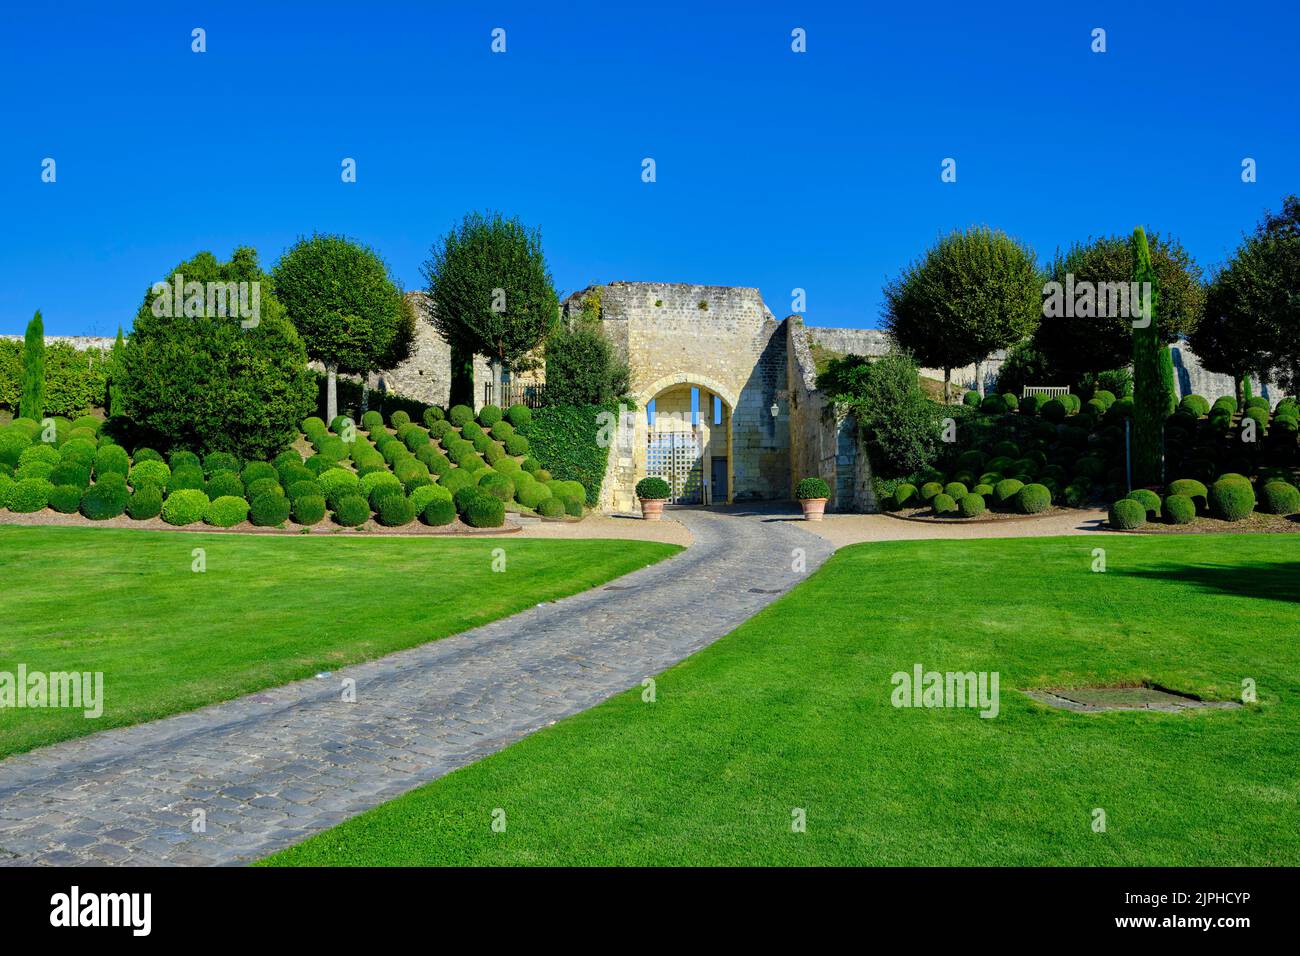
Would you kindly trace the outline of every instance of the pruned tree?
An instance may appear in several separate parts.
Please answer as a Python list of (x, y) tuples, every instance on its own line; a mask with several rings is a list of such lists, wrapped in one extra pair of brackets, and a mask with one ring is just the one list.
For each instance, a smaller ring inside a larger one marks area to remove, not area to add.
[(42, 313), (38, 309), (26, 329), (23, 353), (23, 382), (19, 410), (20, 417), (40, 421), (44, 415), (46, 386), (45, 369), (45, 349)]
[(1134, 481), (1138, 486), (1160, 484), (1163, 480), (1163, 453), (1165, 421), (1173, 408), (1172, 383), (1162, 368), (1161, 353), (1167, 351), (1160, 329), (1159, 321), (1162, 314), (1162, 291), (1153, 267), (1149, 248), (1144, 230), (1139, 226), (1134, 233), (1132, 243), (1132, 281), (1140, 287), (1150, 284), (1150, 306), (1143, 309), (1143, 314), (1130, 319), (1134, 390), (1132, 458)]
[(995, 350), (1012, 346), (1033, 333), (1041, 316), (1041, 280), (1032, 250), (999, 231), (978, 227), (945, 236), (920, 259), (885, 287), (885, 325), (897, 343), (924, 366), (943, 369), (945, 401), (950, 400), (951, 370), (982, 360)]
[(283, 255), (273, 271), (276, 294), (305, 344), (309, 357), (324, 364), (327, 375), (327, 421), (332, 421), (338, 415), (337, 374), (362, 374), (395, 366), (408, 356), (413, 335), (413, 317), (409, 307), (383, 260), (369, 247), (341, 236), (315, 235), (309, 239), (301, 239)]

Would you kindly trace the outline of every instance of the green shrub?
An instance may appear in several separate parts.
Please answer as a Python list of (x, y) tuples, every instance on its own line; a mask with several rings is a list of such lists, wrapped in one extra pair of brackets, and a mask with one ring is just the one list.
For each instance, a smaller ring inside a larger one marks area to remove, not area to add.
[(568, 496), (564, 496), (563, 501), (566, 514), (573, 517), (581, 518), (584, 514), (584, 500), (582, 497)]
[(476, 528), (501, 527), (504, 523), (504, 504), (499, 498), (475, 489), (462, 513), (462, 517), (466, 524)]
[(534, 478), (538, 481), (544, 483), (552, 479), (552, 475), (549, 470), (542, 468), (533, 473)]
[(226, 528), (232, 527), (246, 520), (249, 510), (249, 504), (242, 497), (228, 496), (223, 496), (210, 501), (203, 513), (203, 519), (206, 524), (217, 527)]
[(971, 489), (971, 493), (986, 498), (994, 494), (994, 489), (993, 485), (985, 483), (978, 483)]
[(143, 482), (153, 484), (161, 487), (166, 484), (171, 475), (171, 470), (168, 465), (160, 461), (148, 460), (136, 463), (129, 471), (129, 483), (134, 486)]
[(440, 498), (429, 501), (421, 512), (422, 521), (431, 526), (443, 526), (451, 523), (455, 520), (457, 513), (454, 504), (450, 498)]
[(335, 505), (333, 518), (336, 523), (344, 527), (357, 527), (365, 523), (370, 517), (370, 508), (366, 499), (357, 494), (347, 494), (340, 497)]
[(82, 495), (82, 486), (70, 484), (54, 485), (48, 494), (47, 505), (56, 512), (67, 514), (76, 513), (80, 506)]
[(214, 473), (203, 489), (211, 501), (221, 497), (244, 497), (245, 489), (242, 481), (237, 473), (225, 470)]
[(253, 525), (263, 527), (277, 527), (283, 524), (289, 519), (291, 510), (291, 502), (281, 493), (267, 492), (253, 497), (249, 518)]
[(503, 419), (492, 426), (491, 431), (491, 436), (499, 441), (504, 441), (512, 435), (516, 433), (514, 427), (508, 421)]
[(422, 429), (414, 426), (405, 432), (402, 440), (409, 450), (414, 452), (423, 446), (430, 444), (431, 440), (429, 433)]
[(985, 396), (979, 403), (979, 408), (982, 413), (989, 414), (1000, 414), (1006, 411), (1006, 407), (999, 396), (991, 393)]
[(197, 468), (201, 470), (202, 464), (198, 455), (193, 452), (186, 449), (181, 448), (172, 450), (169, 455), (169, 464), (173, 471), (182, 468)]
[(1043, 404), (1040, 413), (1044, 419), (1055, 424), (1063, 422), (1067, 416), (1067, 404), (1059, 397), (1055, 397), (1050, 399)]
[(984, 498), (979, 494), (973, 493), (962, 496), (957, 503), (959, 512), (961, 516), (966, 518), (977, 517), (985, 513), (986, 509), (986, 504)]
[(396, 410), (390, 416), (389, 421), (391, 426), (395, 429), (411, 422), (410, 416), (405, 410)]
[(1146, 522), (1147, 509), (1140, 502), (1127, 498), (1114, 502), (1111, 506), (1109, 513), (1109, 523), (1112, 529), (1121, 530), (1135, 530), (1141, 528)]
[(37, 478), (28, 478), (17, 481), (9, 492), (9, 500), (8, 505), (11, 511), (17, 513), (31, 513), (39, 511), (46, 507), (50, 495), (55, 487), (45, 479)]
[(8, 507), (9, 501), (16, 483), (12, 478), (4, 474), (0, 474), (0, 509)]
[(1179, 408), (1195, 418), (1198, 418), (1209, 414), (1211, 407), (1209, 402), (1202, 396), (1193, 394), (1189, 394), (1182, 399), (1179, 404)]
[(968, 407), (978, 407), (981, 401), (981, 397), (978, 391), (968, 390), (963, 397), (963, 404)]
[(819, 499), (826, 499), (830, 497), (830, 490), (826, 482), (819, 477), (804, 477), (799, 483), (796, 489), (796, 498), (800, 500)]
[[(240, 462), (238, 457), (232, 453), (223, 451), (218, 451), (210, 453), (204, 457), (202, 465), (204, 472), (210, 476), (218, 472), (225, 471), (238, 473), (240, 469)], [(296, 453), (290, 452), (296, 462), (298, 459)]]
[(143, 520), (158, 517), (162, 509), (163, 501), (161, 489), (147, 484), (135, 490), (127, 504), (127, 512), (133, 520)]
[(203, 491), (192, 489), (181, 489), (170, 494), (162, 504), (161, 513), (163, 520), (170, 524), (178, 526), (186, 526), (201, 520), (210, 501)]
[(410, 499), (399, 493), (389, 493), (378, 499), (377, 518), (380, 524), (390, 527), (399, 527), (410, 523), (416, 517), (416, 510)]
[(1241, 478), (1224, 477), (1215, 482), (1209, 491), (1209, 501), (1213, 514), (1221, 519), (1233, 522), (1243, 520), (1251, 514), (1256, 504), (1254, 491), (1249, 482)]
[(489, 404), (484, 406), (480, 411), (478, 417), (479, 423), (485, 428), (490, 428), (498, 422), (502, 420), (503, 414), (502, 409), (498, 406)]
[(370, 410), (362, 414), (361, 422), (362, 428), (369, 433), (372, 433), (383, 428), (383, 417), (378, 411)]
[(920, 497), (923, 502), (929, 502), (935, 497), (943, 492), (943, 485), (935, 481), (923, 483), (920, 489)]
[(529, 440), (524, 435), (516, 433), (505, 440), (505, 449), (507, 454), (517, 457), (527, 455), (530, 449)]
[(324, 518), (326, 511), (326, 501), (321, 495), (304, 494), (292, 500), (292, 513), (293, 519), (297, 524), (307, 526), (318, 524)]
[(476, 452), (480, 454), (485, 454), (490, 446), (492, 446), (496, 443), (486, 434), (480, 434), (473, 437), (472, 444)]
[(51, 470), (47, 478), (56, 487), (63, 485), (72, 485), (82, 489), (88, 486), (90, 482), (90, 469), (74, 461), (65, 460)]
[(48, 480), (55, 470), (55, 466), (46, 461), (32, 461), (20, 466), (15, 476), (20, 480), (27, 479), (43, 479)]
[(472, 440), (486, 434), (481, 426), (474, 421), (466, 422), (462, 428), (461, 433), (462, 438), (473, 441)]
[(205, 487), (202, 471), (198, 466), (190, 466), (186, 465), (174, 469), (168, 479), (165, 487), (169, 494), (176, 491), (189, 489), (202, 491)]
[(901, 483), (895, 487), (893, 495), (899, 507), (902, 508), (916, 505), (919, 493), (917, 488), (913, 485), (909, 483)]
[(492, 470), (485, 470), (477, 485), (480, 489), (498, 498), (504, 502), (510, 501), (514, 497), (515, 487), (511, 479)]
[(652, 500), (665, 500), (671, 496), (671, 489), (666, 481), (656, 476), (648, 476), (638, 481), (635, 490), (636, 496), (641, 499)]
[(270, 478), (261, 478), (250, 483), (247, 487), (246, 495), (248, 500), (252, 501), (266, 494), (272, 494), (284, 496), (285, 492), (277, 480)]
[(562, 518), (566, 513), (565, 505), (560, 499), (553, 497), (547, 497), (540, 502), (536, 509), (541, 516), (549, 518)]
[(1024, 486), (1023, 482), (1013, 478), (1009, 478), (998, 481), (994, 487), (994, 499), (1000, 507), (1009, 507)]
[(428, 503), (434, 500), (445, 500), (450, 502), (452, 498), (451, 493), (439, 485), (430, 484), (418, 487), (411, 492), (409, 497), (417, 515), (422, 514)]
[(454, 430), (448, 421), (443, 420), (435, 422), (429, 426), (429, 431), (432, 438), (442, 442), (448, 437), (455, 434)]
[(286, 490), (286, 495), (293, 503), (302, 497), (316, 497), (325, 498), (325, 491), (318, 481), (313, 479), (294, 481)]
[(519, 482), (516, 487), (516, 500), (525, 507), (536, 510), (542, 502), (552, 497), (551, 491), (544, 485), (531, 479), (526, 482)]
[(465, 487), (472, 486), (476, 484), (473, 474), (465, 469), (456, 467), (439, 478), (438, 484), (454, 495), (458, 491)]
[(1161, 500), (1158, 494), (1148, 489), (1136, 489), (1125, 496), (1129, 499), (1137, 501), (1143, 505), (1147, 512), (1148, 520), (1154, 520), (1161, 516)]
[(100, 447), (97, 451), (94, 462), (94, 472), (97, 477), (101, 474), (112, 473), (127, 475), (130, 469), (130, 461), (125, 449), (118, 445), (108, 445)]
[(1197, 507), (1191, 498), (1180, 494), (1171, 494), (1165, 498), (1163, 510), (1169, 524), (1180, 525), (1190, 524), (1196, 519)]
[(1022, 514), (1036, 514), (1044, 512), (1050, 508), (1052, 500), (1052, 494), (1049, 488), (1041, 484), (1025, 484), (1015, 496), (1015, 506), (1017, 511)]
[(533, 416), (530, 408), (522, 404), (516, 404), (509, 407), (506, 413), (506, 417), (515, 428), (519, 428), (527, 425), (531, 423)]
[(1300, 491), (1294, 486), (1284, 481), (1274, 480), (1264, 484), (1260, 491), (1260, 504), (1259, 509), (1262, 513), (1278, 515), (1290, 515), (1300, 512)]
[(262, 461), (251, 461), (245, 465), (240, 474), (245, 486), (249, 486), (257, 480), (266, 479), (279, 480), (279, 472), (272, 464)]
[(474, 416), (472, 409), (464, 405), (453, 405), (449, 411), (448, 417), (452, 425), (458, 428), (462, 428), (467, 423), (473, 420)]
[(969, 491), (966, 485), (959, 481), (953, 481), (944, 486), (944, 492), (955, 500), (959, 500), (967, 495)]
[(954, 499), (945, 493), (941, 492), (934, 495), (930, 500), (932, 511), (935, 516), (943, 516), (958, 513), (958, 507)]

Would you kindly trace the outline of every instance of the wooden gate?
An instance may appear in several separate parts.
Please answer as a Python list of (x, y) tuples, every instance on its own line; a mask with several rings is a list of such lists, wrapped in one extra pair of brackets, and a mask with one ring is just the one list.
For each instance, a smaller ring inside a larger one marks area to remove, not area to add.
[(677, 504), (702, 504), (702, 453), (699, 437), (695, 432), (681, 431), (652, 432), (648, 434), (647, 457), (647, 474), (664, 479), (670, 487), (669, 502)]

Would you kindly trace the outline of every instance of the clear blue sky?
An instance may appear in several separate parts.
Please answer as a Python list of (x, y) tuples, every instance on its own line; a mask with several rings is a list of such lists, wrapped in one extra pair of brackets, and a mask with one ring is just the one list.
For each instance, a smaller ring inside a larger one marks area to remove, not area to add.
[[(0, 23), (0, 333), (17, 333), (40, 307), (50, 334), (108, 334), (129, 323), (149, 284), (202, 248), (225, 258), (238, 243), (256, 246), (268, 267), (299, 234), (339, 231), (378, 248), (406, 288), (418, 288), (429, 245), (469, 208), (495, 208), (539, 226), (557, 288), (566, 293), (594, 281), (647, 280), (757, 286), (778, 318), (790, 312), (790, 289), (803, 286), (811, 325), (874, 327), (879, 323), (881, 285), (944, 231), (981, 222), (1030, 242), (1044, 260), (1058, 245), (1143, 224), (1178, 235), (1204, 267), (1220, 262), (1265, 209), (1298, 190), (1300, 12), (1289, 2), (1077, 3), (565, 3), (10, 3)], [(1242, 184), (1239, 164), (1247, 155), (1258, 160), (1258, 183)], [(357, 159), (358, 183), (340, 182), (342, 158)], [(1108, 53), (1090, 53), (1092, 28), (1106, 29)], [(190, 52), (193, 27), (206, 28), (208, 53)], [(507, 30), (505, 55), (489, 52), (493, 27)], [(939, 181), (944, 157), (958, 160), (956, 184)], [(794, 27), (807, 29), (807, 54), (789, 50)], [(641, 183), (642, 158), (656, 159), (658, 182)], [(57, 160), (57, 183), (39, 181), (44, 157)]]

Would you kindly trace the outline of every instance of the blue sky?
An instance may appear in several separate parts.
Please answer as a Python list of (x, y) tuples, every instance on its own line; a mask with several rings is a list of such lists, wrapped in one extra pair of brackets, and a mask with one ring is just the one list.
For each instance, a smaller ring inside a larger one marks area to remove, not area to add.
[[(790, 312), (790, 289), (807, 289), (807, 321), (814, 325), (876, 327), (883, 284), (943, 232), (979, 222), (1003, 228), (1048, 258), (1058, 245), (1143, 224), (1178, 235), (1202, 266), (1220, 263), (1265, 210), (1299, 187), (1300, 111), (1296, 89), (1300, 18), (1295, 2), (1018, 4), (708, 3), (123, 3), (10, 5), (0, 26), (0, 333), (19, 333), (38, 307), (51, 334), (109, 334), (132, 317), (150, 283), (202, 248), (226, 257), (237, 244), (254, 245), (268, 267), (299, 234), (338, 231), (379, 249), (405, 288), (418, 288), (429, 245), (468, 209), (498, 209), (539, 227), (560, 292), (617, 279), (757, 286), (778, 318)], [(1241, 183), (1242, 157), (1258, 161), (1258, 183)], [(957, 183), (939, 181), (943, 158), (957, 159)], [(340, 181), (342, 158), (357, 159), (357, 183)], [(190, 52), (193, 27), (207, 30), (207, 53)], [(1094, 27), (1107, 30), (1107, 53), (1089, 51)], [(494, 27), (506, 29), (506, 54), (489, 51)], [(57, 160), (57, 183), (41, 183), (43, 158)], [(807, 31), (807, 54), (792, 53), (790, 32)], [(640, 181), (644, 157), (656, 160), (657, 183)]]

